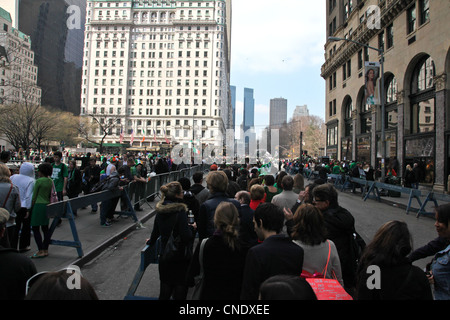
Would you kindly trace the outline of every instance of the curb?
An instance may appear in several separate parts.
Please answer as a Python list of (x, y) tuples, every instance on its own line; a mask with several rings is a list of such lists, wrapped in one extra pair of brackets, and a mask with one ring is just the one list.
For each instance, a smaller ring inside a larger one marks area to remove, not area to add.
[[(104, 251), (108, 247), (119, 240), (132, 232), (136, 230), (136, 224), (133, 224), (119, 232), (102, 243), (87, 253), (82, 257), (72, 262), (71, 265), (75, 265), (81, 268), (82, 267), (94, 259)], [(147, 214), (142, 217), (142, 218), (138, 220), (142, 223), (144, 223), (150, 219), (156, 214), (155, 209)]]

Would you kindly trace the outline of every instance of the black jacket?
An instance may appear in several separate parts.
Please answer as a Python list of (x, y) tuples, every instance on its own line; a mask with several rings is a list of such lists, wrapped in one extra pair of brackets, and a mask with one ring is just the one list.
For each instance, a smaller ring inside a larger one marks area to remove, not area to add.
[(224, 193), (219, 192), (211, 194), (210, 198), (206, 201), (200, 206), (199, 215), (197, 223), (199, 236), (199, 240), (212, 236), (215, 230), (214, 221), (214, 217), (215, 211), (218, 205), (223, 201), (231, 202), (235, 205), (238, 210), (240, 215), (240, 204), (237, 200), (228, 198), (228, 196)]
[(240, 218), (240, 227), (239, 234), (241, 241), (250, 247), (258, 243), (258, 239), (254, 227), (253, 219), (254, 215), (254, 210), (248, 205), (241, 205), (241, 210), (239, 218)]
[[(203, 256), (204, 276), (204, 285), (200, 299), (203, 300), (239, 300), (241, 291), (243, 272), (245, 264), (245, 260), (247, 248), (244, 244), (233, 250), (226, 244), (220, 233), (217, 233), (209, 238), (205, 244)], [(194, 253), (192, 261), (187, 273), (187, 282), (188, 286), (194, 286), (194, 277), (200, 273), (199, 252), (201, 242), (200, 241)]]
[(77, 168), (72, 169), (74, 170), (69, 171), (69, 173), (67, 185), (67, 195), (69, 198), (78, 196), (82, 191), (82, 176), (80, 170)]
[(354, 227), (355, 220), (351, 213), (344, 208), (338, 206), (336, 207), (331, 207), (323, 212), (325, 226), (327, 231), (327, 238), (335, 243), (339, 256), (341, 264), (342, 274), (345, 288), (350, 288), (355, 287), (357, 262), (353, 250), (352, 239), (355, 232), (355, 225)]
[(27, 280), (35, 274), (38, 273), (34, 264), (28, 257), (26, 257), (20, 254), (14, 249), (4, 248), (0, 246), (0, 300), (23, 300), (25, 296), (25, 289)]
[[(165, 247), (172, 231), (174, 237), (180, 236), (182, 243), (186, 246), (190, 246), (192, 239), (192, 229), (188, 226), (187, 215), (187, 207), (184, 203), (167, 200), (157, 202), (156, 209), (156, 214), (153, 228), (150, 239), (146, 242), (149, 246), (154, 245), (159, 237), (161, 237), (161, 252), (164, 252)], [(186, 272), (190, 260), (179, 262), (167, 262), (164, 260), (160, 260), (159, 265), (160, 280), (165, 283), (176, 285), (184, 285)]]
[(304, 250), (285, 235), (278, 234), (265, 239), (262, 243), (250, 248), (247, 254), (244, 272), (242, 289), (241, 294), (241, 300), (257, 300), (259, 295), (259, 289), (261, 284), (267, 279), (273, 276), (283, 274), (300, 276), (303, 266)]

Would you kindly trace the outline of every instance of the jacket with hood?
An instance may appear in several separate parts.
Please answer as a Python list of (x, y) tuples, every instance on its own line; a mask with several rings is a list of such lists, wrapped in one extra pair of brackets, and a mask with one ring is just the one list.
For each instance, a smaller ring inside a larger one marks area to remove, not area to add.
[(21, 206), (24, 208), (30, 209), (32, 205), (33, 190), (35, 182), (35, 170), (34, 166), (30, 163), (24, 162), (20, 168), (19, 174), (12, 175), (10, 179), (14, 185), (18, 187), (21, 201)]

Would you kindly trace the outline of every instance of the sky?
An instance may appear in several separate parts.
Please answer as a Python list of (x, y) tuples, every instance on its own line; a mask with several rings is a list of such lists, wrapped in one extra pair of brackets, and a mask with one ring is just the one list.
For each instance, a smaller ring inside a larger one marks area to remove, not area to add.
[(326, 41), (326, 6), (324, 0), (233, 0), (232, 5), (231, 67), (231, 85), (236, 86), (236, 126), (241, 125), (243, 117), (243, 98), (244, 88), (254, 88), (255, 110), (255, 125), (257, 133), (269, 124), (269, 111), (270, 99), (281, 97), (287, 99), (288, 107), (288, 122), (292, 116), (294, 110), (297, 105), (307, 105), (311, 116), (315, 115), (325, 119), (325, 80), (320, 76), (321, 67), (324, 62), (324, 45)]

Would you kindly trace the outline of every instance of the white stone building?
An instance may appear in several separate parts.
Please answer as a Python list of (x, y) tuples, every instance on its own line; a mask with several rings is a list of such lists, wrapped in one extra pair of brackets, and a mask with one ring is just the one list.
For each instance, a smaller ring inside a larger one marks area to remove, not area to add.
[[(84, 58), (81, 103), (81, 116), (95, 117), (102, 123), (115, 123), (104, 143), (119, 143), (122, 131), (124, 144), (149, 149), (156, 146), (181, 144), (191, 148), (193, 140), (196, 148), (207, 145), (224, 146), (222, 137), (231, 122), (230, 75), (231, 0), (166, 1), (162, 0), (87, 0)], [(93, 134), (100, 139), (101, 132), (97, 129)]]

